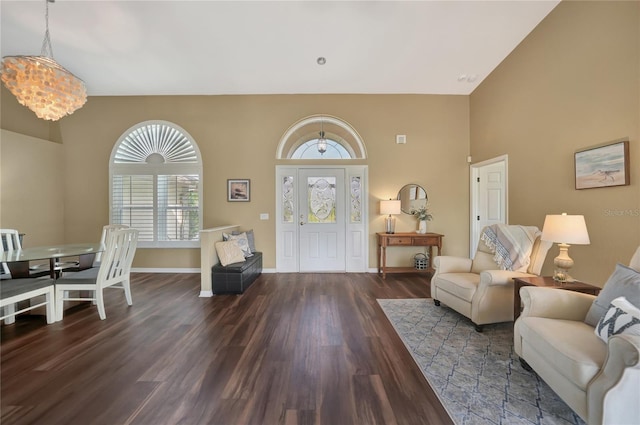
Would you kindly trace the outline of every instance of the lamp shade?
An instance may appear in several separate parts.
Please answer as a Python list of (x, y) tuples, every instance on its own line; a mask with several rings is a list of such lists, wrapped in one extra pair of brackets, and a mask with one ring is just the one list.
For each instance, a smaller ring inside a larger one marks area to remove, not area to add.
[(557, 243), (589, 245), (590, 241), (584, 217), (583, 215), (568, 215), (564, 213), (559, 215), (547, 215), (544, 222), (541, 238), (543, 240)]
[(389, 200), (384, 200), (380, 201), (380, 214), (385, 214), (383, 215), (390, 214), (388, 215), (395, 214), (401, 214), (401, 200)]

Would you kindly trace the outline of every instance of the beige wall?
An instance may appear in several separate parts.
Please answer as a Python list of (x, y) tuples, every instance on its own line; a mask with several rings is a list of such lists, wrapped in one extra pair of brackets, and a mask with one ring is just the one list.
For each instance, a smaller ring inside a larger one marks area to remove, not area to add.
[[(468, 250), (468, 165), (465, 161), (469, 151), (469, 98), (465, 96), (411, 95), (275, 95), (264, 96), (91, 97), (83, 108), (59, 121), (63, 152), (63, 185), (65, 242), (71, 243), (99, 237), (102, 225), (108, 222), (108, 162), (114, 144), (127, 129), (139, 122), (154, 119), (171, 121), (188, 131), (198, 144), (204, 160), (204, 228), (234, 223), (255, 230), (257, 247), (264, 252), (264, 267), (275, 268), (275, 166), (286, 162), (275, 159), (276, 149), (283, 134), (296, 120), (314, 114), (324, 114), (336, 116), (350, 123), (360, 134), (366, 145), (369, 159), (359, 162), (369, 166), (370, 267), (375, 267), (375, 232), (383, 230), (383, 219), (378, 213), (378, 200), (394, 197), (405, 183), (419, 183), (427, 189), (434, 218), (429, 229), (445, 234), (444, 252), (464, 256)], [(145, 249), (138, 251), (133, 267), (198, 268), (200, 263), (199, 249)], [(226, 198), (226, 182), (227, 178), (250, 178), (252, 183), (251, 203), (227, 203)], [(2, 125), (15, 122), (12, 117), (23, 109), (3, 88), (2, 107)], [(397, 231), (414, 231), (417, 225), (412, 216), (398, 217)], [(392, 264), (407, 265), (416, 248), (408, 252), (395, 252)], [(395, 134), (407, 134), (407, 145), (395, 144)], [(259, 221), (259, 213), (270, 213), (270, 221)], [(24, 125), (19, 131), (29, 134), (30, 126)]]
[[(570, 254), (575, 261), (574, 277), (602, 286), (618, 261), (626, 264), (640, 242), (640, 128), (640, 2), (562, 2), (481, 85), (470, 97), (471, 119), (471, 143), (474, 162), (505, 154), (509, 155), (509, 204), (510, 222), (542, 226), (545, 215), (564, 212), (585, 215), (592, 245), (571, 247)], [(574, 190), (574, 151), (623, 137), (630, 139), (631, 185), (623, 187)], [(552, 260), (557, 254), (557, 247), (552, 247), (543, 270), (547, 274), (552, 271)]]
[(0, 129), (0, 228), (9, 228), (16, 229), (25, 234), (23, 242), (24, 247), (44, 245), (57, 242), (64, 238), (63, 217), (64, 210), (63, 189), (63, 148), (60, 144)]
[[(196, 139), (204, 158), (204, 227), (235, 223), (256, 230), (258, 248), (265, 252), (265, 267), (275, 267), (274, 178), (276, 146), (285, 130), (298, 119), (313, 114), (332, 114), (352, 124), (362, 136), (368, 149), (370, 218), (370, 267), (375, 267), (375, 232), (384, 229), (376, 201), (394, 196), (401, 186), (412, 181), (426, 187), (434, 217), (430, 230), (445, 234), (444, 254), (465, 255), (468, 250), (468, 168), (465, 159), (470, 152), (476, 162), (504, 154), (509, 154), (509, 221), (542, 226), (545, 214), (564, 212), (585, 215), (593, 244), (571, 247), (575, 276), (601, 286), (617, 261), (626, 263), (640, 241), (640, 186), (638, 179), (640, 120), (640, 2), (562, 2), (470, 96), (400, 95), (331, 95), (104, 97), (90, 98), (84, 108), (54, 124), (43, 123), (21, 105), (2, 87), (1, 129), (62, 143), (62, 157), (55, 169), (30, 168), (29, 173), (42, 182), (62, 172), (61, 197), (64, 213), (60, 220), (66, 243), (98, 239), (101, 226), (108, 221), (108, 158), (118, 137), (132, 125), (148, 119), (167, 119), (186, 129)], [(631, 148), (631, 186), (575, 191), (573, 176), (573, 154), (578, 149), (629, 136)], [(135, 267), (199, 267), (199, 250), (155, 250), (139, 250)], [(226, 203), (226, 178), (251, 178), (253, 199), (248, 203)], [(19, 205), (2, 199), (3, 226), (12, 227), (14, 218), (38, 220), (41, 210), (23, 216)], [(1, 191), (20, 192), (7, 187), (4, 167), (29, 153), (28, 149), (3, 155)], [(400, 216), (397, 231), (416, 229), (410, 216)], [(407, 134), (408, 145), (395, 145), (395, 134)], [(543, 270), (548, 274), (557, 249), (553, 247)], [(406, 262), (414, 250), (398, 253), (395, 261)], [(260, 212), (270, 213), (270, 221), (259, 221)]]

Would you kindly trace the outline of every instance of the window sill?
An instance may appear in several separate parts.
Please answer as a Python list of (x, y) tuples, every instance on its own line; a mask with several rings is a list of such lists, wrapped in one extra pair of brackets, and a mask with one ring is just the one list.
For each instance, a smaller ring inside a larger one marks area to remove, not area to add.
[(180, 241), (158, 242), (138, 242), (138, 248), (145, 249), (167, 249), (186, 248), (190, 249), (197, 248), (201, 248), (200, 239), (195, 241)]

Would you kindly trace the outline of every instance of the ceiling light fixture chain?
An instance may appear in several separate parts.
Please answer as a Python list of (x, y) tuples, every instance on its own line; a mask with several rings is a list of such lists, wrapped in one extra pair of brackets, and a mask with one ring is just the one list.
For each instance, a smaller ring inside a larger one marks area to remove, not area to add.
[(87, 97), (85, 83), (63, 67), (53, 59), (53, 50), (51, 44), (49, 26), (49, 10), (48, 3), (55, 0), (44, 0), (46, 5), (45, 12), (45, 20), (46, 28), (40, 56), (5, 56), (2, 61), (1, 76), (2, 81), (9, 91), (15, 96), (19, 103), (31, 109), (39, 118), (54, 121), (71, 114), (84, 105)]
[(46, 0), (45, 19), (45, 34), (41, 49), (41, 56), (53, 58), (53, 51), (50, 38), (49, 21), (49, 2), (54, 2), (54, 0)]

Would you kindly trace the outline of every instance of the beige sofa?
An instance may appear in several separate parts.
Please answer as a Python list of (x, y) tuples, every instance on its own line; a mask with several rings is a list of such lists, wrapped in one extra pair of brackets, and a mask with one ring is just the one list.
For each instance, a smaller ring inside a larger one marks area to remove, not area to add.
[(434, 259), (434, 274), (431, 280), (431, 295), (436, 305), (443, 304), (471, 319), (475, 326), (477, 331), (482, 331), (482, 325), (487, 324), (514, 321), (514, 298), (513, 277), (521, 277), (539, 275), (549, 249), (552, 244), (541, 240), (539, 235), (534, 242), (526, 271), (516, 271), (500, 270), (494, 259), (493, 251), (481, 240), (478, 244), (477, 250), (473, 259), (451, 256), (439, 256)]
[[(640, 424), (640, 336), (624, 334), (610, 336), (607, 344), (595, 334), (594, 327), (584, 322), (594, 300), (594, 296), (571, 291), (546, 288), (524, 287), (519, 290), (524, 308), (514, 327), (514, 350), (524, 363), (524, 367), (530, 367), (582, 418), (589, 424)], [(630, 267), (640, 272), (640, 246), (631, 260)]]

